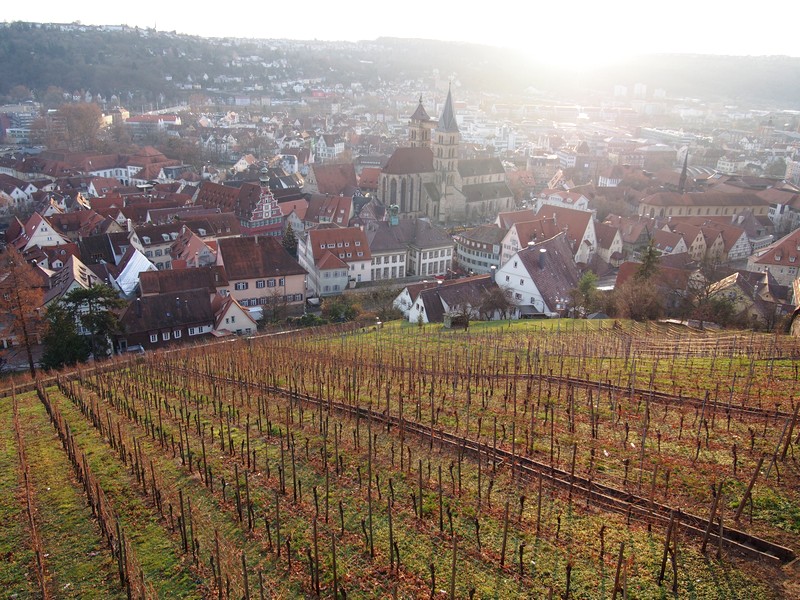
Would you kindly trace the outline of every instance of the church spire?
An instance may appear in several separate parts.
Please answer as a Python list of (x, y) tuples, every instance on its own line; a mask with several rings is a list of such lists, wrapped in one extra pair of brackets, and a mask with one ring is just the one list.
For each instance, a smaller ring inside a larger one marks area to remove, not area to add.
[(685, 189), (687, 179), (688, 165), (688, 159), (689, 151), (688, 147), (687, 147), (683, 166), (679, 182), (679, 193), (684, 194), (686, 190)]
[(451, 91), (451, 86), (449, 86), (444, 108), (441, 116), (439, 120), (437, 130), (441, 132), (447, 132), (458, 133), (459, 131), (455, 116), (455, 111)]

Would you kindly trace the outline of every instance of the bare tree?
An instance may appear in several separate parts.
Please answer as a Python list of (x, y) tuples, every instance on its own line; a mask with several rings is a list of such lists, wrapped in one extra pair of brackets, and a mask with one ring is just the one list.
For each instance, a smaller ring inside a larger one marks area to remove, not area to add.
[(38, 285), (38, 279), (33, 268), (14, 247), (9, 247), (0, 258), (0, 314), (6, 318), (10, 335), (21, 340), (26, 351), (31, 375), (35, 376), (35, 365), (33, 357), (32, 348), (36, 342), (42, 326), (42, 320), (39, 310), (42, 306), (43, 296), (42, 290)]

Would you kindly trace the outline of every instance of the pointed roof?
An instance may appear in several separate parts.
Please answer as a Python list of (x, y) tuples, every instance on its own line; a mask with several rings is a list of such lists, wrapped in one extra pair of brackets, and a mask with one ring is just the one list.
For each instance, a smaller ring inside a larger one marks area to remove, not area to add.
[(420, 95), (419, 103), (415, 111), (410, 118), (411, 121), (419, 121), (424, 122), (431, 121), (430, 117), (427, 113), (423, 105), (423, 100)]
[(456, 120), (454, 106), (450, 86), (448, 92), (443, 111), (438, 123), (437, 130), (441, 132), (447, 132), (458, 133), (459, 129)]

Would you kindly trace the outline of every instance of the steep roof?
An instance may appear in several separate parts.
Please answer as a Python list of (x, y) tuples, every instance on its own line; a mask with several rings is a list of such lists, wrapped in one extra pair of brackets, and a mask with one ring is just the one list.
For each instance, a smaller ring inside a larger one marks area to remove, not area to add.
[(517, 237), (520, 243), (523, 247), (530, 242), (541, 241), (551, 238), (561, 231), (553, 218), (540, 218), (527, 221), (521, 221), (511, 226), (516, 229)]
[(377, 189), (382, 169), (377, 167), (365, 167), (362, 171), (359, 180), (359, 187), (363, 189)]
[(357, 188), (357, 180), (354, 166), (351, 162), (346, 164), (326, 164), (322, 165), (316, 164), (312, 166), (317, 185), (319, 192), (323, 194), (340, 195), (339, 194), (352, 196)]
[(415, 121), (422, 121), (426, 122), (431, 120), (430, 116), (427, 113), (423, 105), (423, 100), (420, 96), (418, 107), (417, 105), (415, 112), (411, 115), (410, 120)]
[(670, 231), (666, 231), (661, 229), (654, 230), (651, 238), (656, 249), (665, 254), (671, 254), (678, 245), (684, 236), (679, 233), (675, 233)]
[(458, 133), (459, 131), (455, 115), (455, 111), (450, 88), (449, 88), (443, 111), (441, 115), (436, 129), (441, 132), (452, 133)]
[(555, 309), (558, 303), (558, 298), (564, 299), (568, 297), (571, 290), (576, 287), (579, 279), (579, 272), (574, 260), (574, 256), (565, 234), (561, 232), (553, 237), (518, 251), (517, 256), (535, 284), (547, 305), (551, 310)]
[(415, 218), (400, 219), (396, 226), (386, 221), (370, 222), (365, 229), (371, 253), (375, 253), (409, 248), (413, 246), (419, 249), (436, 248), (453, 245), (452, 239), (445, 230), (434, 226), (428, 221)]
[(478, 176), (482, 176), (496, 174), (503, 174), (505, 171), (499, 158), (477, 158), (471, 159), (459, 160), (458, 165), (459, 174), (463, 177)]
[(660, 192), (643, 198), (642, 203), (653, 206), (675, 207), (714, 206), (727, 207), (748, 206), (768, 206), (769, 202), (753, 192), (746, 192), (728, 193), (711, 191), (709, 192), (694, 192), (682, 194), (674, 192)]
[(554, 205), (544, 205), (537, 214), (539, 217), (550, 217), (555, 219), (556, 225), (560, 230), (566, 230), (569, 241), (574, 244), (581, 242), (586, 231), (593, 219), (593, 214), (590, 212)]
[(800, 229), (797, 229), (773, 243), (763, 250), (761, 254), (754, 260), (755, 264), (766, 265), (775, 265), (800, 266), (798, 259), (800, 256)]
[(611, 224), (595, 222), (595, 233), (597, 241), (599, 247), (604, 248), (610, 248), (619, 229)]
[(467, 203), (484, 201), (488, 199), (505, 198), (513, 196), (513, 194), (505, 181), (491, 182), (463, 185), (461, 189), (462, 194), (465, 196)]
[(223, 266), (213, 266), (175, 270), (144, 272), (140, 274), (140, 290), (142, 295), (167, 294), (196, 289), (205, 289), (210, 295), (216, 292), (217, 287), (224, 287), (228, 285), (227, 277)]
[(496, 222), (502, 229), (509, 229), (513, 224), (520, 222), (535, 220), (535, 214), (532, 209), (524, 209), (524, 210), (505, 212), (500, 212)]
[(222, 255), (222, 261), (229, 281), (259, 278), (305, 274), (304, 270), (295, 259), (291, 257), (283, 247), (278, 239), (272, 236), (257, 236), (240, 238), (225, 238), (218, 240), (219, 250)]
[[(347, 261), (346, 253), (351, 253), (350, 260), (371, 260), (371, 253), (365, 232), (357, 227), (341, 227), (333, 225), (326, 227), (319, 227), (309, 231), (307, 243), (311, 244), (315, 263), (317, 263), (329, 249), (341, 259)], [(357, 252), (362, 252), (362, 256), (357, 256)]]
[(433, 164), (433, 154), (430, 148), (426, 147), (403, 147), (396, 149), (386, 164), (383, 170), (384, 174), (397, 175), (402, 175), (420, 173), (430, 173), (434, 171)]
[(305, 221), (320, 223), (321, 222), (333, 222), (343, 226), (347, 226), (352, 213), (352, 197), (348, 196), (313, 194), (308, 201), (308, 205), (304, 217)]
[(497, 286), (490, 275), (481, 275), (442, 283), (433, 288), (425, 289), (420, 292), (418, 298), (423, 302), (428, 322), (442, 322), (446, 310), (445, 305), (451, 309), (468, 302), (475, 309), (486, 291)]
[(176, 328), (197, 323), (214, 323), (214, 315), (211, 304), (211, 299), (207, 289), (183, 290), (178, 295), (170, 293), (147, 296), (134, 300), (124, 311), (120, 319), (121, 326), (126, 333), (145, 332)]

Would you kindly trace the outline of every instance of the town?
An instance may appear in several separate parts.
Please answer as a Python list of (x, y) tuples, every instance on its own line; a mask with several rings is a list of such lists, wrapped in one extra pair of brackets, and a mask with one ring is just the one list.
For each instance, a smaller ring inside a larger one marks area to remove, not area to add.
[[(11, 87), (0, 110), (0, 216), (3, 228), (3, 322), (0, 331), (6, 368), (58, 366), (91, 356), (143, 351), (215, 337), (252, 335), (268, 322), (306, 324), (351, 318), (360, 310), (376, 323), (397, 315), (414, 324), (468, 325), (470, 320), (566, 317), (669, 318), (689, 324), (790, 331), (800, 296), (800, 110), (770, 106), (734, 106), (670, 93), (645, 81), (615, 84), (586, 103), (536, 92), (506, 97), (463, 84), (458, 74), (431, 69), (424, 77), (384, 82), (382, 89), (368, 89), (361, 78), (302, 77), (287, 63), (292, 48), (314, 44), (282, 40), (264, 43), (264, 55), (236, 53), (225, 73), (161, 77), (165, 92), (155, 98), (87, 89)], [(123, 31), (155, 46), (157, 31), (29, 23), (29, 29), (66, 33)], [(73, 356), (55, 346), (74, 335), (90, 339), (83, 355)], [(98, 313), (114, 315), (113, 324), (97, 317)]]

